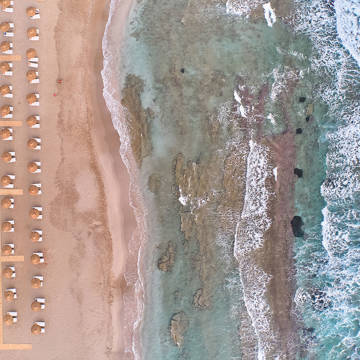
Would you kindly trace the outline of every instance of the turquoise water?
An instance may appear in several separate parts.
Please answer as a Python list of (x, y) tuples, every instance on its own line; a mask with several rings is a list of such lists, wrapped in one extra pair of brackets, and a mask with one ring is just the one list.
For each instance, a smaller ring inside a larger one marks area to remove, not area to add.
[[(146, 218), (148, 237), (143, 251), (144, 311), (141, 323), (141, 359), (154, 359), (355, 359), (360, 358), (358, 335), (359, 327), (359, 250), (358, 176), (360, 132), (358, 105), (359, 81), (357, 65), (337, 38), (335, 10), (327, 1), (295, 1), (295, 8), (287, 7), (291, 1), (275, 6), (276, 20), (272, 27), (267, 24), (262, 6), (266, 1), (226, 1), (142, 0), (132, 10), (122, 51), (121, 80), (124, 102), (130, 112), (142, 114), (141, 134), (131, 144), (141, 143), (141, 155), (138, 160), (140, 188), (148, 211)], [(304, 236), (294, 239), (294, 281), (293, 306), (296, 317), (294, 343), (281, 347), (283, 334), (276, 326), (267, 291), (272, 274), (257, 260), (272, 220), (268, 214), (273, 193), (267, 184), (274, 183), (274, 160), (265, 140), (301, 129), (301, 134), (295, 135), (296, 167), (303, 170), (303, 176), (295, 181), (295, 214), (302, 217)], [(171, 335), (176, 317), (181, 319), (176, 339)], [(134, 133), (138, 128), (130, 121), (126, 133)]]

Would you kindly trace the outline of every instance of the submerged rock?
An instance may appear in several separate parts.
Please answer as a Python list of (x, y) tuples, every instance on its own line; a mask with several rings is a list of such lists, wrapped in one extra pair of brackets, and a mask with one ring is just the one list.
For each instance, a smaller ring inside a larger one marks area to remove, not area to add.
[(161, 256), (158, 261), (158, 266), (159, 270), (166, 272), (170, 271), (175, 261), (175, 250), (170, 241), (166, 250)]
[(148, 187), (151, 192), (155, 194), (156, 194), (159, 192), (161, 184), (161, 180), (160, 175), (156, 174), (151, 174), (148, 179)]
[(182, 310), (181, 312), (175, 313), (172, 317), (170, 321), (170, 334), (173, 341), (177, 347), (181, 347), (183, 345), (184, 339), (184, 335), (187, 329), (189, 323), (184, 312)]
[(297, 128), (296, 130), (296, 134), (302, 134), (303, 131), (302, 128)]
[(304, 235), (304, 231), (303, 233), (302, 227), (304, 224), (301, 217), (299, 216), (294, 216), (292, 220), (291, 219), (291, 224), (294, 236), (297, 237), (303, 237)]
[(193, 297), (193, 304), (196, 308), (203, 309), (207, 308), (210, 306), (210, 302), (208, 296), (207, 296), (202, 288), (199, 288), (195, 293)]
[(313, 289), (310, 294), (313, 307), (318, 310), (322, 311), (326, 309), (331, 305), (331, 301), (328, 299), (327, 294), (323, 291), (319, 289)]
[(304, 96), (300, 97), (299, 96), (299, 101), (300, 103), (304, 103), (306, 101), (306, 97), (302, 97)]

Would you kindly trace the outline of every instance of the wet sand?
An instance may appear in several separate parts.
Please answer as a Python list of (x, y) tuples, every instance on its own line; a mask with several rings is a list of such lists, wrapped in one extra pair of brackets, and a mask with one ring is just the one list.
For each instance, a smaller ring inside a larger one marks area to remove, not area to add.
[[(15, 119), (24, 121), (23, 128), (16, 129), (15, 140), (12, 144), (1, 142), (1, 151), (15, 149), (18, 160), (15, 165), (1, 164), (1, 174), (11, 171), (17, 175), (16, 187), (24, 188), (26, 194), (15, 199), (16, 209), (2, 211), (2, 219), (14, 217), (17, 224), (16, 233), (2, 235), (2, 243), (15, 240), (16, 254), (25, 256), (25, 262), (17, 267), (17, 278), (15, 282), (19, 297), (16, 302), (5, 305), (3, 311), (18, 310), (19, 322), (10, 329), (4, 328), (4, 343), (32, 343), (33, 350), (6, 352), (7, 358), (24, 360), (57, 358), (78, 359), (125, 359), (121, 319), (123, 273), (127, 265), (127, 246), (135, 226), (134, 216), (128, 200), (129, 186), (128, 174), (119, 154), (119, 138), (112, 125), (110, 117), (102, 96), (102, 52), (101, 43), (108, 15), (108, 1), (77, 0), (71, 1), (33, 3), (41, 10), (41, 19), (36, 21), (26, 19), (25, 10), (29, 4), (16, 3), (14, 15), (1, 14), (2, 18), (11, 17), (16, 24), (15, 51), (23, 57), (22, 62), (15, 65), (14, 76), (10, 81), (14, 87)], [(25, 51), (29, 46), (37, 49), (40, 60), (39, 72), (41, 84), (35, 86), (27, 84), (25, 77), (26, 70)], [(25, 95), (36, 88), (41, 96), (40, 107), (35, 112), (25, 102)], [(40, 136), (42, 140), (42, 150), (36, 154), (26, 148), (26, 140), (32, 136)], [(46, 310), (37, 313), (31, 312), (30, 305), (35, 296), (46, 297)], [(26, 126), (25, 120), (28, 115), (38, 112), (41, 116), (41, 129), (31, 129)], [(26, 28), (33, 24), (39, 27), (41, 36), (37, 44), (26, 39)], [(46, 321), (46, 335), (31, 336), (30, 329), (33, 321)], [(42, 183), (43, 195), (36, 197), (29, 197), (27, 189), (34, 179)], [(43, 250), (45, 258), (45, 265), (34, 266), (30, 262), (30, 256), (33, 250)], [(42, 160), (42, 173), (34, 175), (25, 171), (29, 160)], [(28, 215), (31, 205), (42, 205), (44, 218), (40, 221), (31, 220)], [(32, 243), (28, 237), (32, 228), (41, 228), (44, 233), (44, 242), (37, 244)], [(44, 275), (44, 287), (38, 290), (30, 288), (31, 277), (38, 274)], [(56, 82), (57, 78), (63, 79), (61, 85)], [(10, 284), (4, 282), (3, 288)]]

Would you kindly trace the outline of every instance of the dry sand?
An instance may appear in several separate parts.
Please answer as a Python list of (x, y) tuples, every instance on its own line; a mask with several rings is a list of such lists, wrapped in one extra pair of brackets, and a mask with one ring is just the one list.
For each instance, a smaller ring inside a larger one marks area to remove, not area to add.
[[(14, 87), (15, 120), (23, 120), (23, 127), (15, 130), (15, 142), (0, 142), (0, 151), (15, 150), (18, 161), (13, 165), (0, 164), (1, 175), (9, 172), (17, 175), (16, 187), (26, 189), (34, 180), (42, 182), (43, 195), (34, 198), (27, 194), (16, 198), (16, 208), (12, 210), (1, 210), (2, 219), (14, 217), (16, 221), (16, 233), (2, 235), (2, 243), (15, 242), (17, 255), (25, 255), (25, 263), (17, 266), (17, 280), (5, 282), (3, 288), (10, 284), (16, 285), (19, 297), (15, 302), (4, 306), (3, 311), (18, 310), (19, 321), (14, 327), (4, 329), (4, 343), (33, 343), (33, 349), (28, 351), (8, 351), (0, 354), (0, 358), (28, 360), (33, 359), (61, 360), (108, 359), (125, 359), (121, 319), (123, 272), (128, 265), (127, 246), (135, 227), (135, 220), (128, 200), (129, 184), (128, 175), (119, 155), (119, 138), (113, 127), (102, 96), (102, 82), (100, 74), (102, 63), (101, 42), (108, 14), (108, 1), (80, 0), (59, 1), (27, 2), (16, 1), (14, 14), (1, 14), (1, 20), (12, 18), (17, 29), (14, 39), (15, 53), (19, 53), (23, 58), (21, 62), (14, 65), (14, 75), (10, 80)], [(41, 83), (37, 85), (28, 85), (25, 78), (26, 71), (25, 50), (30, 47), (36, 48), (40, 58), (39, 70)], [(40, 107), (36, 112), (25, 103), (25, 95), (36, 88), (41, 96)], [(45, 311), (38, 313), (31, 312), (30, 305), (35, 296), (44, 296), (47, 302)], [(37, 24), (41, 33), (40, 41), (35, 43), (26, 39), (26, 29), (32, 24)], [(26, 148), (26, 140), (32, 136), (40, 136), (42, 140), (42, 150), (36, 153)], [(37, 113), (41, 114), (41, 129), (29, 129), (25, 123), (26, 116)], [(29, 333), (33, 321), (46, 321), (46, 335), (34, 336)], [(38, 266), (31, 265), (30, 256), (33, 250), (44, 250), (46, 264)], [(32, 205), (42, 205), (44, 209), (44, 219), (40, 221), (31, 220), (28, 214)], [(32, 243), (28, 237), (32, 228), (41, 228), (44, 233), (44, 241), (38, 245)], [(42, 173), (33, 175), (26, 172), (26, 165), (31, 160), (42, 160)], [(41, 11), (41, 20), (31, 20), (26, 17), (25, 8), (30, 5), (38, 6)], [(31, 276), (41, 274), (45, 277), (44, 287), (38, 290), (32, 289), (30, 285)], [(57, 78), (64, 79), (61, 85), (56, 83)], [(6, 99), (0, 98), (1, 104), (7, 103)], [(1, 77), (1, 83), (8, 82)]]

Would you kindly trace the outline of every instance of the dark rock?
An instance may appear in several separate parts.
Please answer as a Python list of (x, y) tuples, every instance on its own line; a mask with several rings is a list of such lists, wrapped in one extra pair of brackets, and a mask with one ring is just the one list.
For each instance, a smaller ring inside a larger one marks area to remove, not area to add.
[(306, 101), (306, 97), (299, 97), (299, 101), (300, 103), (304, 103)]
[(306, 117), (306, 122), (309, 122), (313, 120), (313, 116), (311, 115), (310, 115)]
[(304, 231), (303, 233), (302, 227), (304, 224), (301, 217), (299, 216), (294, 216), (292, 220), (291, 219), (291, 224), (294, 236), (297, 237), (303, 237), (304, 235)]
[(184, 67), (183, 69), (182, 67), (180, 71), (182, 72), (180, 73), (182, 73), (186, 72), (185, 71)]
[(187, 329), (189, 323), (184, 312), (180, 312), (173, 315), (170, 321), (170, 334), (173, 341), (177, 347), (181, 347), (183, 344), (184, 339), (184, 335)]
[(303, 170), (298, 168), (295, 168), (294, 170), (294, 174), (298, 176), (300, 179), (303, 175)]
[(302, 128), (297, 128), (296, 130), (296, 134), (302, 134), (303, 131)]

